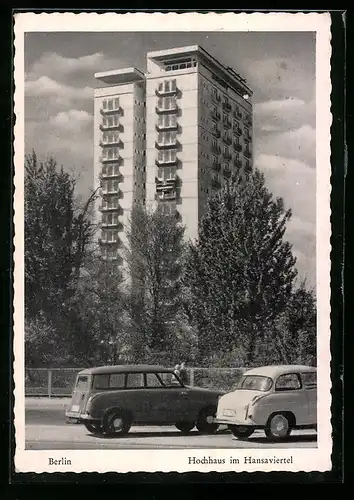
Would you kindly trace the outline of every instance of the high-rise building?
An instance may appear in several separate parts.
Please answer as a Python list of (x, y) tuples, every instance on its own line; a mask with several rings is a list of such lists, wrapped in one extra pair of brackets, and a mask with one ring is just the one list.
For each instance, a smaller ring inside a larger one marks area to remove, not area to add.
[(230, 68), (226, 67), (198, 45), (148, 53), (146, 74), (134, 68), (99, 73), (94, 76), (105, 85), (95, 90), (95, 181), (100, 187), (101, 195), (97, 212), (101, 230), (100, 242), (104, 256), (109, 259), (117, 258), (126, 241), (124, 231), (133, 204), (139, 202), (153, 206), (159, 202), (166, 212), (177, 211), (186, 229), (186, 238), (197, 238), (198, 224), (208, 197), (218, 190), (240, 170), (248, 171), (252, 165), (252, 92), (244, 80)]

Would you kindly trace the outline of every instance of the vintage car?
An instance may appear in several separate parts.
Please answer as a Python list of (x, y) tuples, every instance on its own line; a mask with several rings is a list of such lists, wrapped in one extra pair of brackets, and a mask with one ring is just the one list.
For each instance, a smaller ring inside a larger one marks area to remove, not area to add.
[(271, 439), (285, 439), (294, 428), (317, 428), (317, 371), (315, 367), (296, 365), (280, 365), (278, 366), (267, 366), (251, 369), (244, 373), (236, 389), (224, 395), (219, 398), (215, 423), (227, 425), (233, 435), (240, 439), (250, 437), (255, 429), (264, 429), (266, 436)]
[(140, 365), (120, 365), (99, 367), (84, 370), (78, 373), (70, 405), (65, 414), (68, 419), (73, 419), (84, 424), (87, 430), (92, 433), (111, 435), (127, 434), (132, 424), (147, 425), (175, 425), (182, 433), (187, 433), (195, 427), (202, 433), (211, 434), (217, 431), (219, 425), (214, 422), (218, 398), (223, 392), (208, 389), (186, 386), (173, 369), (160, 366)]

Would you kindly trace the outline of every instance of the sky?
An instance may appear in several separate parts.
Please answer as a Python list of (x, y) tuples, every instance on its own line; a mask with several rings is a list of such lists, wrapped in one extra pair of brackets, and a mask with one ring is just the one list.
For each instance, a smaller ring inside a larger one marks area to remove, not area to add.
[(50, 32), (46, 33), (26, 33), (25, 38), (25, 148), (27, 153), (34, 149), (39, 157), (45, 158), (52, 154), (56, 160), (77, 177), (78, 195), (85, 199), (93, 185), (93, 90), (96, 86), (94, 72), (134, 66), (142, 70), (146, 70), (146, 52), (180, 46), (199, 44), (224, 64), (231, 67), (245, 79), (253, 91), (254, 121), (254, 164), (264, 173), (268, 189), (276, 196), (283, 197), (286, 208), (291, 208), (293, 216), (288, 225), (285, 237), (292, 244), (300, 279), (306, 278), (309, 287), (316, 287), (316, 199), (315, 122), (316, 112), (315, 79), (315, 35), (309, 32), (259, 32), (247, 33), (225, 32), (137, 32), (133, 33), (81, 32)]

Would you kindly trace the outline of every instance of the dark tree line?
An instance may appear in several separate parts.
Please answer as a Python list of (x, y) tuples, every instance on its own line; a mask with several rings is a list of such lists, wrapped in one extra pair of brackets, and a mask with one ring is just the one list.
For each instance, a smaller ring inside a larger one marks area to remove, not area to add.
[(34, 153), (25, 159), (25, 268), (26, 366), (81, 366), (121, 362), (160, 362), (171, 364), (183, 360), (191, 364), (222, 366), (241, 366), (275, 363), (316, 362), (316, 306), (314, 294), (304, 282), (298, 285), (295, 259), (290, 245), (283, 237), (292, 211), (284, 209), (283, 199), (275, 199), (266, 187), (263, 175), (258, 170), (237, 176), (214, 196), (209, 198), (199, 225), (198, 241), (184, 243), (184, 228), (174, 213), (167, 215), (159, 209), (149, 210), (139, 204), (134, 207), (126, 230), (128, 245), (124, 251), (126, 280), (118, 263), (102, 260), (95, 242), (96, 228), (91, 215), (96, 193), (92, 193), (84, 204), (78, 204), (75, 193), (75, 180), (51, 158), (40, 162)]

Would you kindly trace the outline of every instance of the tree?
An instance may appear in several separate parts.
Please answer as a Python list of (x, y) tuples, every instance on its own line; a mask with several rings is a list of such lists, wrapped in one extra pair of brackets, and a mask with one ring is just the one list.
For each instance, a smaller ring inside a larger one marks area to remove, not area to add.
[(226, 352), (242, 348), (245, 354), (244, 363), (251, 364), (255, 361), (265, 339), (265, 330), (284, 309), (291, 295), (295, 278), (297, 274), (290, 244), (283, 239), (287, 223), (291, 216), (291, 210), (285, 211), (283, 201), (279, 198), (273, 199), (272, 194), (266, 189), (264, 176), (257, 170), (244, 174), (240, 172), (232, 183), (228, 183), (213, 197), (209, 199), (199, 226), (199, 236), (196, 242), (190, 244), (189, 251), (184, 277), (184, 283), (190, 297), (188, 309), (198, 329), (200, 354), (202, 359), (206, 360), (217, 351)]
[(173, 214), (164, 214), (160, 206), (155, 210), (148, 210), (138, 204), (133, 208), (130, 222), (127, 232), (129, 247), (126, 252), (131, 289), (130, 300), (130, 315), (132, 328), (136, 333), (137, 342), (135, 347), (136, 355), (143, 358), (153, 353), (167, 353), (173, 345), (176, 318), (180, 308), (179, 298), (181, 263), (184, 247), (183, 239), (184, 229)]
[(75, 198), (75, 179), (62, 168), (58, 167), (55, 159), (51, 157), (45, 161), (39, 161), (34, 151), (25, 158), (25, 195), (24, 199), (25, 233), (25, 306), (26, 322), (41, 320), (52, 324), (57, 346), (69, 335), (68, 329), (69, 325), (64, 324), (65, 319), (66, 304), (75, 291), (75, 281), (78, 277), (86, 255), (90, 247), (95, 230), (90, 218), (90, 210), (95, 194), (91, 195), (83, 208), (77, 206)]

